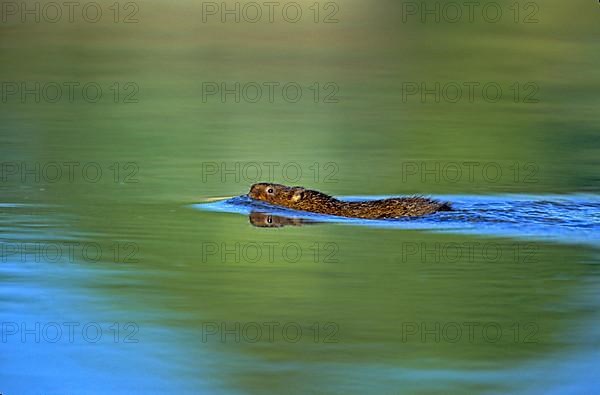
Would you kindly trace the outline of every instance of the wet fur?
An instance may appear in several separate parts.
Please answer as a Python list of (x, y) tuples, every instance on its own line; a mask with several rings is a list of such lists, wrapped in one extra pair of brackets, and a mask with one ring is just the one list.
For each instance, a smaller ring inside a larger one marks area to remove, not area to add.
[(372, 201), (344, 202), (318, 191), (306, 189), (300, 186), (290, 187), (279, 184), (260, 183), (252, 185), (248, 196), (254, 199), (297, 210), (323, 214), (355, 218), (372, 219), (379, 219), (426, 215), (441, 211), (451, 211), (449, 203), (440, 202), (424, 197), (412, 197), (392, 198)]

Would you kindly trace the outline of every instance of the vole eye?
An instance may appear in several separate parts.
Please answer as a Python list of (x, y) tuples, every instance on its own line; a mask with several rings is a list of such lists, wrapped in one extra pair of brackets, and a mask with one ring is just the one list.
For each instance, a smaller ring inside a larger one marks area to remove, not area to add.
[(267, 222), (268, 224), (272, 224), (273, 220), (272, 222), (272, 217), (270, 216), (267, 217)]
[(274, 189), (272, 188), (268, 188), (267, 191), (267, 193), (272, 194), (274, 191)]

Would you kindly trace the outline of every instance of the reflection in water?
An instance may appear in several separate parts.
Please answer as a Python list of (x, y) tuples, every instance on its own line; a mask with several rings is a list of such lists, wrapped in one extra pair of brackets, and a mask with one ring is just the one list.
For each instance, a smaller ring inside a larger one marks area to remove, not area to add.
[(286, 226), (302, 226), (308, 224), (314, 224), (318, 223), (318, 222), (300, 218), (295, 218), (275, 215), (267, 214), (269, 213), (255, 212), (254, 211), (249, 214), (249, 221), (252, 225), (256, 227), (269, 228), (278, 228)]

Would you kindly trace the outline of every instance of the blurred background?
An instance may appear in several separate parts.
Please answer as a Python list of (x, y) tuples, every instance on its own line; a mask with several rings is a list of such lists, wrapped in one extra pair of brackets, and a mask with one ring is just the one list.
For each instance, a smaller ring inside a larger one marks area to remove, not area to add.
[[(64, 3), (0, 1), (0, 238), (0, 302), (3, 327), (0, 357), (0, 393), (180, 392), (185, 393), (475, 393), (589, 393), (598, 388), (598, 248), (573, 244), (334, 225), (258, 229), (242, 215), (196, 211), (189, 206), (210, 197), (245, 194), (252, 182), (265, 181), (302, 185), (336, 195), (402, 195), (596, 194), (599, 190), (600, 5), (592, 1), (485, 1), (471, 10), (461, 2), (364, 0), (274, 2), (272, 7), (259, 2), (145, 1)], [(266, 322), (295, 323), (305, 329), (299, 341), (224, 337), (206, 334), (215, 326)], [(466, 322), (495, 323), (503, 328), (500, 341), (463, 336), (458, 342), (406, 334), (408, 328)], [(54, 342), (23, 333), (22, 323), (31, 329), (53, 322), (98, 323), (105, 333), (97, 343), (80, 337)], [(249, 259), (243, 247), (276, 243), (275, 258)], [(449, 245), (477, 246), (467, 259), (449, 259), (440, 248)], [(289, 260), (282, 246), (299, 245), (302, 257)], [(482, 245), (492, 245), (504, 252), (491, 260)], [(125, 335), (135, 332), (136, 342), (123, 342)], [(314, 341), (315, 322), (320, 327), (320, 341)], [(533, 260), (520, 255), (522, 248), (533, 253)], [(48, 247), (61, 249), (59, 255), (46, 254)], [(101, 251), (90, 259), (87, 246)], [(122, 333), (114, 339), (114, 324)]]

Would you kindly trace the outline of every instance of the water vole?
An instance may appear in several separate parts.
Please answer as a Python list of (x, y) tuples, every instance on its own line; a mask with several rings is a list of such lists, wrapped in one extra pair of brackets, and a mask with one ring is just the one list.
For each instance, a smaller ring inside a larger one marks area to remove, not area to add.
[(408, 216), (420, 216), (441, 211), (451, 211), (450, 204), (422, 197), (413, 197), (391, 198), (371, 201), (349, 202), (342, 201), (318, 191), (306, 189), (299, 186), (291, 187), (279, 184), (265, 183), (259, 183), (252, 185), (248, 194), (250, 198), (293, 209), (309, 212), (354, 218), (373, 219), (398, 218)]

